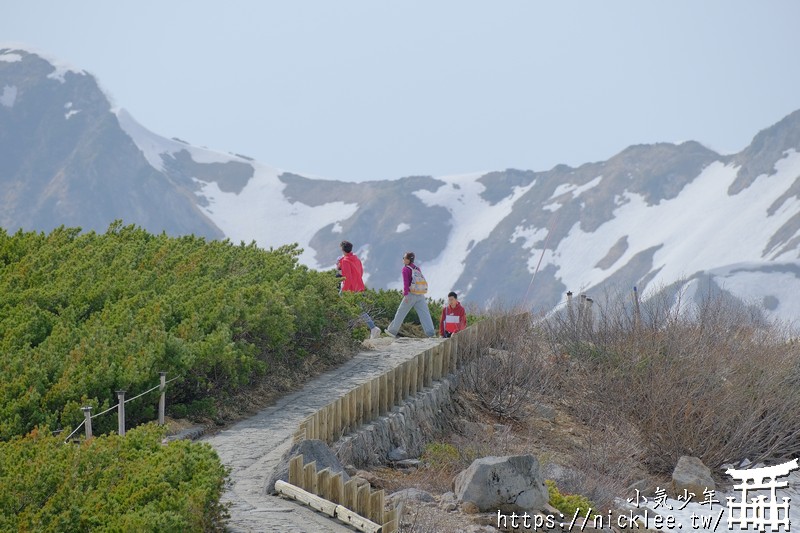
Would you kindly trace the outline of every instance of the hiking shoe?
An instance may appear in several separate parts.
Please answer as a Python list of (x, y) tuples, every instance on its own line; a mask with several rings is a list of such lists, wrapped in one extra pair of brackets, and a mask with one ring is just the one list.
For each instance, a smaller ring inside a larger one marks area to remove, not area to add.
[(381, 333), (381, 329), (376, 326), (370, 329), (370, 339), (374, 339), (379, 337)]
[(396, 338), (397, 335), (392, 333), (387, 329), (385, 329), (384, 332), (387, 335), (393, 338)]

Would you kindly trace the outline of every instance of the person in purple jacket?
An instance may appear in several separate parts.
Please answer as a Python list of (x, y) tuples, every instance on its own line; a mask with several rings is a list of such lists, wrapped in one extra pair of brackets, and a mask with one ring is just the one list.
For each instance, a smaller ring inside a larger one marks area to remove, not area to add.
[(407, 252), (403, 257), (404, 266), (402, 270), (403, 284), (403, 298), (390, 325), (386, 328), (385, 332), (392, 337), (396, 336), (407, 314), (412, 308), (416, 309), (418, 315), (425, 334), (429, 337), (433, 337), (435, 332), (425, 294), (427, 290), (427, 283), (421, 275), (421, 270), (414, 264), (415, 256), (414, 252)]

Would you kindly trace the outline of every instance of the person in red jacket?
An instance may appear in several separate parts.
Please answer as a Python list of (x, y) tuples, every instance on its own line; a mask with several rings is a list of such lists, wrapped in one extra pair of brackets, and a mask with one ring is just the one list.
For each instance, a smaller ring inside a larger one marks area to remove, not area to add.
[[(350, 292), (361, 292), (365, 291), (365, 286), (363, 282), (363, 266), (359, 258), (352, 252), (353, 246), (349, 241), (341, 241), (340, 247), (344, 255), (337, 260), (337, 269), (343, 279), (340, 290)], [(380, 330), (365, 310), (361, 316), (370, 330), (370, 338), (377, 338), (380, 334)]]
[(458, 300), (455, 292), (448, 293), (448, 304), (443, 308), (440, 323), (440, 335), (443, 337), (449, 337), (453, 334), (466, 328), (466, 314), (465, 310)]

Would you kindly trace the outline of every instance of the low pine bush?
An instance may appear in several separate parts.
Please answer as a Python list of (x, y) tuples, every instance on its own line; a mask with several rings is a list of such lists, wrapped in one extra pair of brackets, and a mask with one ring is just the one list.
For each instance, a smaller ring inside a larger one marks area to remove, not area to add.
[[(90, 404), (96, 413), (116, 404), (115, 390), (127, 390), (129, 398), (157, 384), (159, 370), (179, 379), (169, 385), (168, 406), (184, 413), (213, 416), (213, 406), (273, 370), (301, 368), (305, 357), (324, 358), (342, 346), (341, 337), (350, 338), (350, 322), (359, 312), (351, 301), (339, 297), (332, 274), (313, 271), (299, 264), (296, 245), (267, 251), (254, 246), (188, 236), (179, 238), (150, 234), (140, 228), (114, 223), (104, 235), (61, 227), (48, 234), (21, 231), (11, 236), (0, 229), (0, 351), (4, 356), (0, 371), (0, 441), (24, 434), (41, 424), (54, 428), (73, 428), (84, 419), (79, 407)], [(131, 426), (155, 418), (155, 396), (143, 399), (128, 414)], [(112, 416), (97, 419), (96, 433), (103, 433), (116, 427)]]
[(78, 445), (66, 445), (47, 431), (35, 430), (25, 437), (0, 443), (0, 531), (47, 531), (70, 532), (97, 531), (158, 531), (162, 532), (221, 531), (226, 512), (218, 502), (223, 489), (225, 471), (213, 449), (208, 444), (179, 441), (163, 444), (164, 430), (152, 424), (132, 428), (123, 438), (113, 434), (93, 438)]

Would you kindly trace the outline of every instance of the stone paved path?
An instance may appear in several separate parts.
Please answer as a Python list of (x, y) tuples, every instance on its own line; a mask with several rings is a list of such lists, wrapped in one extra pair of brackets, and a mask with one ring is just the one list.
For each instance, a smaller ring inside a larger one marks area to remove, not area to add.
[(414, 339), (400, 338), (395, 340), (378, 338), (376, 349), (363, 351), (346, 363), (306, 384), (303, 389), (282, 398), (274, 405), (214, 435), (202, 439), (216, 449), (223, 463), (231, 469), (229, 486), (221, 501), (231, 503), (228, 530), (232, 532), (327, 533), (353, 532), (351, 528), (299, 504), (266, 494), (265, 489), (266, 481), (282, 456), (291, 446), (293, 433), (304, 418), (360, 384), (394, 367), (442, 341), (442, 339)]

